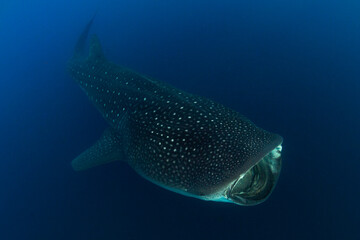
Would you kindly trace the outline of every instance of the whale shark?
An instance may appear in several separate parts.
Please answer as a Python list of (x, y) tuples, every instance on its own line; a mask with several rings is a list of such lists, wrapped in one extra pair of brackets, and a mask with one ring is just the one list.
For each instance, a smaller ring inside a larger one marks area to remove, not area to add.
[(93, 20), (90, 20), (76, 43), (74, 55), (68, 62), (68, 70), (70, 74), (80, 86), (105, 119), (109, 126), (97, 142), (73, 160), (71, 164), (74, 170), (79, 171), (115, 161), (122, 161), (127, 163), (142, 177), (168, 190), (188, 196), (204, 200), (233, 203), (246, 206), (259, 204), (267, 199), (277, 183), (281, 168), (282, 137), (262, 129), (237, 112), (207, 98), (185, 92), (166, 83), (111, 62), (105, 57), (98, 37), (94, 35), (90, 38), (89, 51), (85, 47)]

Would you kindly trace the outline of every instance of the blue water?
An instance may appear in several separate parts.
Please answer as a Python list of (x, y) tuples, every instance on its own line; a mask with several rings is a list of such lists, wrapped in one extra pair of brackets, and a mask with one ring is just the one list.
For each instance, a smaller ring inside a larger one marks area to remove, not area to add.
[[(360, 139), (360, 3), (351, 0), (337, 1), (296, 1), (275, 0), (235, 1), (191, 0), (173, 1), (136, 0), (80, 1), (1, 0), (0, 5), (0, 137), (0, 240), (25, 239), (232, 239), (360, 239), (359, 225), (360, 221)], [(254, 207), (242, 207), (230, 204), (201, 201), (164, 190), (141, 178), (128, 165), (118, 162), (83, 172), (74, 172), (70, 165), (71, 160), (97, 140), (107, 124), (66, 71), (66, 62), (71, 57), (76, 40), (85, 25), (98, 10), (92, 30), (101, 40), (106, 56), (113, 61), (171, 84), (186, 91), (210, 98), (242, 113), (263, 128), (283, 136), (283, 169), (278, 184), (268, 201)]]

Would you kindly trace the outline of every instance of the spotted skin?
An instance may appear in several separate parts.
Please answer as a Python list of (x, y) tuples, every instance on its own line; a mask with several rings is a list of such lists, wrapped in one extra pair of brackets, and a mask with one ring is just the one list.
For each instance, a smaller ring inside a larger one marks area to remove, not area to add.
[(110, 62), (106, 60), (102, 53), (99, 41), (95, 35), (91, 40), (89, 57), (85, 58), (75, 54), (69, 63), (69, 71), (104, 117), (109, 124), (115, 137), (117, 151), (121, 151), (132, 168), (142, 176), (159, 185), (178, 192), (198, 196), (203, 196), (211, 194), (226, 186), (251, 167), (283, 141), (280, 136), (268, 132), (256, 126), (250, 121), (236, 112), (220, 104), (205, 98), (182, 91), (171, 86)]

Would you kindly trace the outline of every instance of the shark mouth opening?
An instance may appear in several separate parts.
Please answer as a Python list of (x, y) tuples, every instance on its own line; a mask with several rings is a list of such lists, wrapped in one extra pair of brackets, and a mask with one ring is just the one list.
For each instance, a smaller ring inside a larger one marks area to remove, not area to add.
[(264, 157), (255, 165), (247, 171), (239, 176), (240, 177), (230, 184), (227, 189), (224, 193), (226, 198), (231, 201), (237, 204), (249, 206), (258, 204), (264, 201), (269, 197), (277, 182), (281, 168), (281, 153), (282, 147), (280, 145), (275, 148), (268, 154)]

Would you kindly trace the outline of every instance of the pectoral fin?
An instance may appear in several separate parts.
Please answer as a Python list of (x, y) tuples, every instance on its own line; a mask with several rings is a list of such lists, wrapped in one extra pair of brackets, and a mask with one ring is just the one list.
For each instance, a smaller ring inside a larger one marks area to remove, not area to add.
[(96, 143), (73, 160), (71, 164), (74, 170), (79, 171), (115, 161), (123, 160), (124, 158), (123, 150), (121, 140), (119, 136), (111, 129), (106, 129), (102, 136)]

